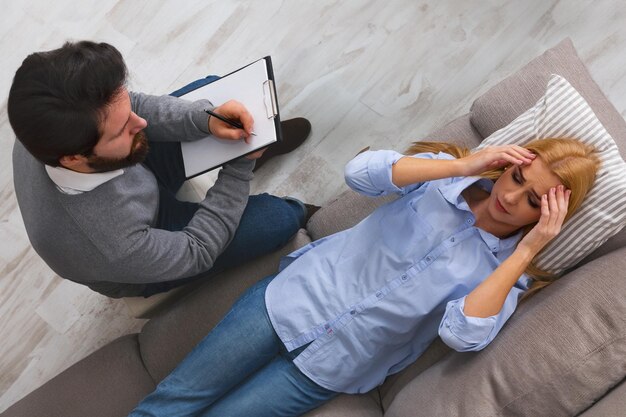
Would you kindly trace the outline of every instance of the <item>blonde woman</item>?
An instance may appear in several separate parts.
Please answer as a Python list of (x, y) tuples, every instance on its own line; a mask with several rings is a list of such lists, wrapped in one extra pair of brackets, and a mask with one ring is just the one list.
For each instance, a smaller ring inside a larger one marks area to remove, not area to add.
[(493, 340), (517, 306), (520, 297), (554, 280), (532, 267), (532, 260), (559, 232), (562, 225), (579, 206), (593, 184), (599, 163), (594, 149), (572, 139), (546, 139), (519, 146), (488, 147), (474, 153), (443, 143), (415, 143), (408, 157), (393, 151), (364, 152), (346, 166), (346, 181), (355, 191), (372, 196), (397, 193), (402, 197), (379, 208), (354, 227), (309, 244), (283, 259), (278, 274), (266, 278), (245, 293), (224, 318), (168, 377), (132, 412), (130, 416), (297, 416), (319, 406), (340, 393), (364, 393), (381, 384), (388, 375), (399, 372), (417, 359), (437, 336), (457, 351), (481, 350)]

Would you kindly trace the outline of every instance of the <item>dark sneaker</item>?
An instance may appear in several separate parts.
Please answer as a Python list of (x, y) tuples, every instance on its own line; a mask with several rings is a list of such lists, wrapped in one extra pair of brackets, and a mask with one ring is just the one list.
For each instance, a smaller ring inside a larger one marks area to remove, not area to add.
[(292, 151), (302, 144), (309, 135), (311, 130), (311, 124), (306, 118), (295, 118), (287, 120), (281, 122), (281, 126), (283, 139), (281, 142), (270, 145), (260, 158), (257, 159), (254, 171), (258, 169), (266, 162), (274, 156), (285, 154)]
[(304, 224), (306, 227), (306, 225), (310, 219), (321, 207), (315, 205), (304, 203), (304, 205), (307, 209), (307, 213), (305, 219)]

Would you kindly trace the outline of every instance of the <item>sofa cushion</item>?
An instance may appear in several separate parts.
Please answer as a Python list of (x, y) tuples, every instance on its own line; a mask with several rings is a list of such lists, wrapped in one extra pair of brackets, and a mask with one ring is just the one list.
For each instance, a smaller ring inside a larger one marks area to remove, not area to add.
[(623, 272), (626, 268), (626, 248), (622, 248), (576, 269), (533, 297), (523, 302), (495, 340), (481, 352), (464, 353), (452, 352), (411, 381), (394, 399), (385, 416), (394, 417), (414, 415), (417, 404), (422, 415), (471, 416), (498, 415), (533, 416), (542, 415), (574, 415), (584, 410), (626, 376), (626, 282)]
[(378, 392), (376, 389), (367, 394), (357, 395), (352, 395), (342, 394), (320, 407), (305, 414), (301, 417), (383, 417), (382, 409), (379, 403)]
[(621, 157), (615, 143), (584, 99), (571, 85), (566, 79), (558, 75), (552, 75), (548, 82), (544, 96), (539, 99), (537, 103), (505, 127), (495, 132), (481, 143), (478, 149), (488, 146), (511, 144), (524, 145), (532, 140), (557, 137), (574, 138), (596, 148), (601, 164), (593, 187), (578, 210), (563, 227), (560, 234), (547, 245), (535, 259), (535, 263), (539, 268), (560, 275), (565, 269), (573, 267), (582, 259), (622, 229), (626, 223), (626, 163)]
[(399, 373), (389, 376), (379, 388), (381, 400), (381, 405), (384, 410), (388, 409), (396, 396), (408, 384), (420, 374), (440, 360), (452, 350), (438, 336), (420, 357), (411, 365)]
[(280, 250), (238, 267), (223, 272), (198, 286), (194, 291), (177, 301), (170, 309), (157, 315), (144, 326), (139, 336), (140, 349), (146, 368), (155, 381), (159, 382), (173, 370), (193, 348), (220, 320), (244, 290), (262, 278), (276, 272), (281, 257), (309, 243), (310, 239), (306, 231), (302, 228), (287, 245)]
[(137, 335), (133, 334), (117, 339), (69, 368), (3, 412), (1, 417), (32, 417), (36, 416), (57, 417), (115, 417), (126, 416), (137, 404), (140, 400), (154, 390), (155, 384), (144, 367), (140, 356)]
[(625, 414), (626, 406), (626, 377), (622, 382), (615, 387), (589, 409), (582, 413), (579, 417), (598, 417), (617, 416), (621, 416)]

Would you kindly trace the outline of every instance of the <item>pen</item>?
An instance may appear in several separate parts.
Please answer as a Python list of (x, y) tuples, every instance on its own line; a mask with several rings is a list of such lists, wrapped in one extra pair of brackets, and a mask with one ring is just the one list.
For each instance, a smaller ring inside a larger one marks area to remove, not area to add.
[[(238, 129), (244, 129), (242, 124), (238, 122), (224, 117), (210, 110), (206, 109), (204, 109), (205, 112), (210, 115)], [(251, 135), (256, 136), (256, 133), (252, 132), (251, 131)]]

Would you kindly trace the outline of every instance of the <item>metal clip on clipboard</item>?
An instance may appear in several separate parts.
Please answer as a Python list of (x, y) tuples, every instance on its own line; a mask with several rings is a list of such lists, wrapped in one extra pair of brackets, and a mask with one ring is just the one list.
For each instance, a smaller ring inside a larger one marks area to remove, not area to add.
[(272, 119), (276, 117), (278, 113), (277, 103), (276, 92), (273, 80), (269, 79), (263, 83), (264, 101), (267, 117), (268, 119)]

